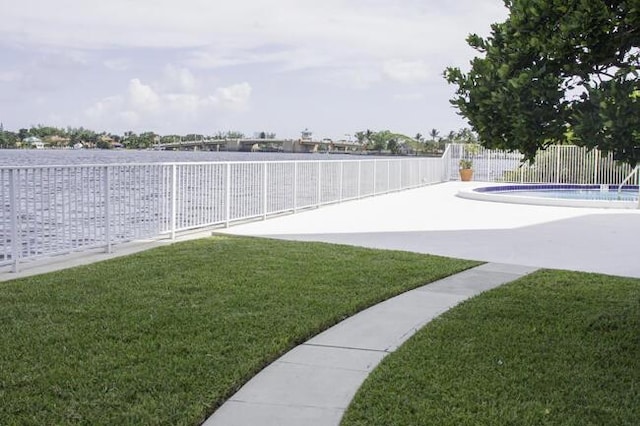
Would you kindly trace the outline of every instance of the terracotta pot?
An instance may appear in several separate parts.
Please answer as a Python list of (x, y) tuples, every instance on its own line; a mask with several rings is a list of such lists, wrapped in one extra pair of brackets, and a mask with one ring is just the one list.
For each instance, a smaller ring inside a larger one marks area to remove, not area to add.
[(460, 169), (459, 172), (461, 181), (471, 181), (473, 176), (473, 170), (471, 169)]

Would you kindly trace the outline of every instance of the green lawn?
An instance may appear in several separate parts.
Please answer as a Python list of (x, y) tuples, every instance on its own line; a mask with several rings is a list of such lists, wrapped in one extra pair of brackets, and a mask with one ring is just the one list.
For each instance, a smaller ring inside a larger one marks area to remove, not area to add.
[(552, 271), (542, 271), (469, 300), (430, 323), (397, 351), (385, 359), (360, 389), (343, 420), (342, 426), (363, 425), (601, 425), (640, 425), (640, 280), (611, 277), (593, 274)]
[(0, 425), (93, 424), (198, 424), (253, 375), (288, 349), (361, 309), (409, 289), (471, 267), (477, 263), (402, 252), (385, 251), (333, 245), (230, 237), (215, 238), (186, 242), (96, 264), (0, 284)]

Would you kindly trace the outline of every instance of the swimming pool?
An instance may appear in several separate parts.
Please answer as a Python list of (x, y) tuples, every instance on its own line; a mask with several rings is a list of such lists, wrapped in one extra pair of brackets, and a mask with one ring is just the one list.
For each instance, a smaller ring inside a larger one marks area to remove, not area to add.
[(519, 185), (504, 185), (483, 187), (461, 191), (457, 195), (463, 198), (485, 201), (491, 201), (507, 203), (576, 207), (616, 208), (639, 208), (638, 193), (638, 186), (626, 185), (618, 193), (618, 185), (585, 185), (563, 184), (523, 184)]

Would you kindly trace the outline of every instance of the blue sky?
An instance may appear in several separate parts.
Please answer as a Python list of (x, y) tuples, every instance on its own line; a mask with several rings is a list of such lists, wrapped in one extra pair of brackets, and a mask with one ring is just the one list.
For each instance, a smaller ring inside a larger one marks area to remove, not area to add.
[(300, 0), (133, 0), (20, 0), (0, 0), (0, 120), (10, 131), (33, 125), (76, 126), (119, 133), (129, 130), (138, 132), (214, 134), (219, 131), (238, 130), (248, 135), (261, 131), (275, 132), (279, 137), (298, 137), (301, 130), (308, 127), (318, 137), (341, 139), (359, 130), (390, 130), (410, 135), (436, 128), (443, 133), (466, 126), (448, 102), (455, 90), (442, 79), (442, 71), (448, 64), (466, 68), (475, 53), (464, 41), (469, 32), (487, 36), (491, 23), (504, 20), (507, 13), (501, 0), (326, 0), (315, 2)]

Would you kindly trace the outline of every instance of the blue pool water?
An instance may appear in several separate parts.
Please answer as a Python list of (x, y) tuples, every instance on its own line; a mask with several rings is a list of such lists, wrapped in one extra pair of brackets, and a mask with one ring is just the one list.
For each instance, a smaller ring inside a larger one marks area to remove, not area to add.
[(477, 188), (471, 191), (460, 192), (460, 197), (480, 200), (513, 203), (581, 207), (624, 208), (638, 208), (638, 186), (630, 185), (625, 185), (618, 192), (618, 185), (581, 185), (559, 184), (524, 184), (520, 185), (506, 185)]

